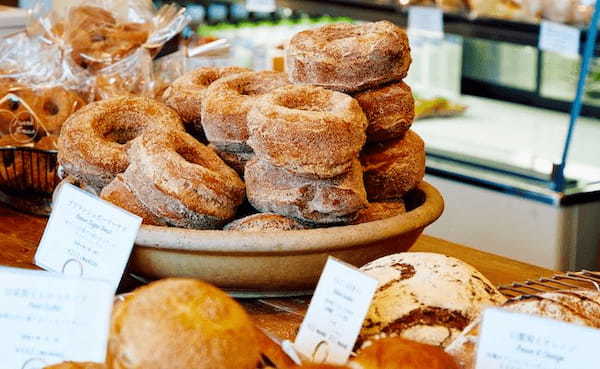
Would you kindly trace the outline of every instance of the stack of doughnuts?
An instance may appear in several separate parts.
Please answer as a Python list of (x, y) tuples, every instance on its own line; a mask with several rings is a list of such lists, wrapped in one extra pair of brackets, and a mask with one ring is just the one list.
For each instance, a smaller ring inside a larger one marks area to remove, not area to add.
[[(336, 221), (357, 223), (381, 219), (402, 213), (405, 207), (389, 203), (399, 201), (423, 179), (425, 167), (424, 143), (417, 134), (409, 130), (414, 118), (414, 99), (410, 87), (402, 81), (406, 77), (411, 61), (410, 50), (405, 32), (390, 22), (383, 21), (358, 25), (346, 24), (334, 24), (298, 33), (291, 40), (287, 49), (286, 67), (289, 78), (297, 86), (266, 95), (250, 114), (250, 143), (258, 159), (270, 165), (253, 162), (247, 167), (254, 169), (246, 177), (250, 201), (259, 208), (277, 212), (276, 207), (283, 206), (273, 199), (268, 206), (259, 202), (253, 188), (265, 193), (261, 200), (283, 190), (287, 196), (291, 193), (274, 175), (277, 170), (285, 169), (286, 184), (290, 182), (290, 173), (303, 177), (330, 181), (334, 177), (353, 172), (350, 168), (362, 167), (364, 184), (369, 201), (386, 203), (369, 206), (362, 210), (356, 207), (365, 207), (366, 203), (352, 202), (353, 208), (342, 216), (334, 212), (334, 217), (322, 217), (324, 222)], [(296, 193), (293, 201), (294, 207), (299, 203), (312, 204), (314, 198), (319, 199), (319, 186), (309, 186), (303, 181), (294, 180)], [(365, 136), (357, 129), (360, 114), (353, 111), (356, 104), (362, 109), (367, 122)], [(264, 179), (256, 186), (251, 182), (257, 174), (270, 173), (270, 186), (265, 186)], [(320, 221), (288, 208), (283, 213), (311, 222)], [(360, 163), (351, 163), (358, 147), (360, 151)], [(308, 208), (304, 213), (322, 208), (317, 204)], [(353, 107), (347, 111), (341, 110), (344, 105)], [(354, 120), (354, 125), (346, 122)]]
[(358, 154), (365, 141), (367, 120), (356, 100), (346, 94), (311, 85), (296, 85), (278, 89), (262, 97), (248, 115), (249, 143), (256, 155), (246, 166), (245, 176), (248, 200), (258, 211), (269, 211), (296, 218), (304, 222), (315, 224), (346, 223), (356, 218), (358, 211), (366, 207), (367, 203)]

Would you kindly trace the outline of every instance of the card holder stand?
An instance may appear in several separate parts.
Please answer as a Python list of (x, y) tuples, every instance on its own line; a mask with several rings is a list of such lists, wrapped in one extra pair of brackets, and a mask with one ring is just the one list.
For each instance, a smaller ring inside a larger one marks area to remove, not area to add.
[(594, 289), (600, 291), (600, 272), (594, 272), (586, 270), (576, 272), (569, 272), (556, 274), (550, 277), (544, 277), (537, 280), (527, 280), (523, 282), (515, 282), (511, 284), (499, 286), (498, 288), (500, 292), (510, 299), (518, 299), (540, 293), (572, 289), (582, 289), (580, 288)]

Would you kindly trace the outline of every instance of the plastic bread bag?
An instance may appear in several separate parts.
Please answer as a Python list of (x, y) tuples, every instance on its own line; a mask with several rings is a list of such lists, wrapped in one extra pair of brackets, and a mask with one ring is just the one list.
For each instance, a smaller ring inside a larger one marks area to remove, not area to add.
[(38, 0), (32, 11), (28, 28), (29, 34), (38, 34), (50, 42), (59, 44), (75, 64), (93, 74), (131, 55), (141, 48), (149, 50), (154, 56), (166, 42), (180, 32), (189, 23), (189, 17), (184, 14), (184, 9), (172, 4), (166, 5), (157, 10), (153, 6), (151, 0), (130, 0), (126, 2), (115, 0), (85, 0), (73, 1), (61, 11), (53, 10), (47, 11)]

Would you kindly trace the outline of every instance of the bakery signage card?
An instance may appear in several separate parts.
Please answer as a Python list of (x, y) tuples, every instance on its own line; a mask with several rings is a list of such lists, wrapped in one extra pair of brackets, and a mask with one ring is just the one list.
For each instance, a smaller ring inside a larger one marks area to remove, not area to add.
[(408, 25), (407, 27), (409, 32), (426, 33), (430, 36), (437, 37), (443, 37), (444, 32), (443, 25), (443, 12), (440, 8), (421, 6), (411, 6), (408, 10)]
[(598, 363), (598, 349), (600, 345), (600, 330), (535, 316), (510, 312), (498, 309), (487, 309), (484, 314), (477, 352), (476, 369), (581, 369), (595, 367), (592, 363)]
[(540, 31), (538, 43), (538, 48), (542, 50), (556, 53), (574, 58), (579, 58), (579, 53), (580, 37), (581, 33), (578, 28), (559, 23), (548, 21), (542, 21), (540, 25)]
[(307, 312), (295, 341), (294, 346), (298, 352), (308, 359), (317, 362), (324, 362), (332, 364), (344, 364), (351, 353), (370, 305), (378, 283), (377, 280), (353, 267), (332, 257), (329, 257), (315, 291)]
[(0, 367), (8, 369), (40, 369), (45, 366), (68, 360), (101, 362), (105, 360), (109, 322), (114, 294), (112, 286), (108, 282), (81, 279), (47, 272), (0, 267)]
[(35, 264), (47, 270), (81, 277), (108, 281), (116, 290), (130, 255), (136, 235), (141, 224), (142, 219), (70, 184), (63, 184), (60, 189), (46, 228), (35, 256)]

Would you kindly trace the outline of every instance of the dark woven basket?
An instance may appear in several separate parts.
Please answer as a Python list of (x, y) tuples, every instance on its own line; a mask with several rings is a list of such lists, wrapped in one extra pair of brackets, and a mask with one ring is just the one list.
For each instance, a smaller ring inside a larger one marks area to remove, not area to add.
[(39, 215), (49, 215), (51, 208), (52, 193), (60, 180), (57, 171), (57, 150), (46, 150), (24, 147), (0, 147), (0, 201), (5, 203), (19, 210)]

